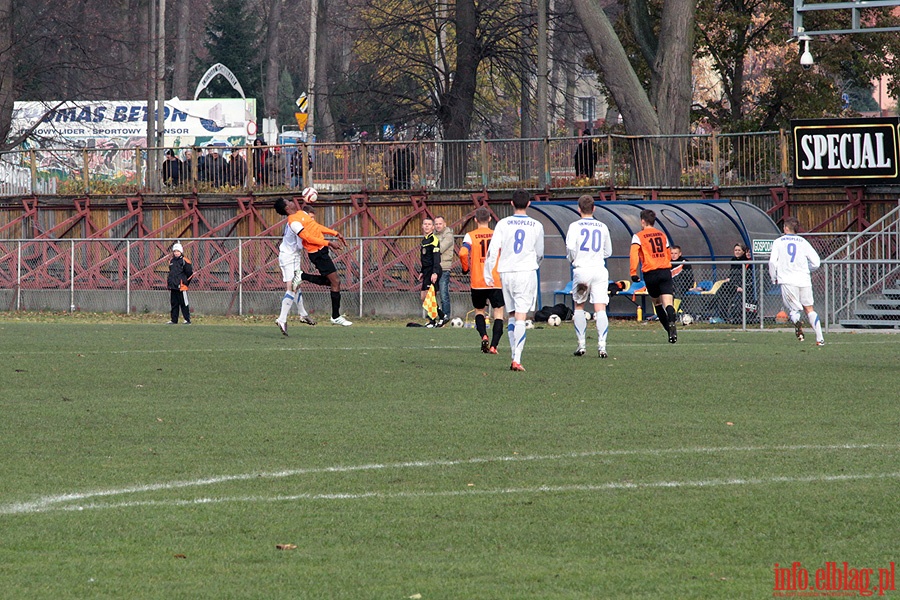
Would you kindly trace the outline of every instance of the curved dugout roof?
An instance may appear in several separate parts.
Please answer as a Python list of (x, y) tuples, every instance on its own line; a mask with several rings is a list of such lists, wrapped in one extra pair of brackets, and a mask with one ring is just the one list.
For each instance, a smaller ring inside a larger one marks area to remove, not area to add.
[[(750, 246), (753, 239), (775, 239), (782, 233), (775, 223), (764, 211), (747, 202), (724, 200), (685, 200), (681, 201), (620, 201), (596, 203), (594, 216), (606, 224), (611, 234), (613, 253), (607, 262), (610, 278), (616, 280), (629, 279), (629, 255), (632, 235), (640, 229), (640, 212), (645, 209), (655, 210), (657, 217), (656, 226), (667, 234), (671, 245), (681, 245), (685, 258), (696, 261), (731, 260), (735, 243), (742, 242)], [(566, 257), (565, 236), (570, 224), (580, 218), (576, 201), (543, 201), (531, 203), (528, 213), (543, 224), (545, 231), (545, 258), (540, 270), (541, 304), (549, 304), (554, 290), (561, 289), (571, 280), (571, 268)]]

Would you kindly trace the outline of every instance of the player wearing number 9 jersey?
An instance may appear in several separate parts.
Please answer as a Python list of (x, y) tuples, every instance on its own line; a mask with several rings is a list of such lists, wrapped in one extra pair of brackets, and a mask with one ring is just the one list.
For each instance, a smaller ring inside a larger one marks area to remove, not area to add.
[(795, 333), (800, 342), (804, 339), (800, 322), (801, 316), (801, 309), (806, 312), (810, 324), (814, 329), (818, 346), (824, 345), (821, 325), (817, 314), (814, 309), (811, 272), (819, 268), (821, 261), (819, 256), (808, 241), (796, 234), (799, 227), (799, 221), (793, 217), (787, 217), (783, 224), (784, 235), (774, 241), (769, 260), (769, 272), (773, 284), (780, 284), (783, 302), (795, 327)]
[(591, 301), (594, 306), (598, 336), (598, 353), (601, 358), (607, 358), (606, 342), (608, 330), (608, 319), (606, 310), (609, 300), (608, 288), (609, 276), (604, 260), (612, 254), (612, 246), (608, 227), (602, 222), (594, 218), (594, 199), (589, 195), (582, 195), (578, 201), (580, 219), (570, 224), (566, 237), (567, 256), (573, 267), (573, 298), (575, 305), (573, 320), (578, 345), (574, 356), (583, 356), (585, 352), (587, 318), (583, 309), (586, 302)]
[(630, 273), (633, 282), (639, 281), (638, 268), (639, 262), (648, 294), (653, 302), (656, 314), (663, 328), (669, 333), (669, 343), (677, 343), (676, 318), (674, 307), (674, 285), (671, 274), (671, 254), (668, 241), (665, 233), (654, 227), (656, 216), (654, 211), (647, 209), (640, 212), (642, 229), (633, 235), (630, 256)]
[(526, 214), (526, 210), (530, 203), (528, 192), (518, 189), (513, 192), (512, 199), (514, 214), (499, 221), (490, 242), (483, 270), (484, 281), (489, 287), (494, 285), (493, 271), (495, 266), (500, 275), (505, 305), (512, 318), (508, 321), (507, 330), (512, 352), (511, 371), (522, 371), (521, 358), (526, 336), (525, 321), (528, 312), (534, 309), (537, 295), (537, 272), (544, 253), (544, 230), (541, 223)]

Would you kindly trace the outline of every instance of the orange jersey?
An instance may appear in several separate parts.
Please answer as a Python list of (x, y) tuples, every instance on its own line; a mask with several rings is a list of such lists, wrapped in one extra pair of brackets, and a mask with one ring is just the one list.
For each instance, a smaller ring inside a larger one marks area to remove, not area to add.
[(329, 245), (329, 242), (323, 237), (327, 234), (336, 236), (339, 232), (323, 226), (316, 221), (314, 217), (303, 211), (299, 211), (294, 214), (300, 222), (303, 228), (298, 235), (302, 242), (304, 248), (309, 253), (313, 253), (320, 250), (324, 247)]
[(671, 254), (668, 241), (665, 233), (652, 227), (647, 227), (633, 235), (630, 256), (630, 274), (634, 276), (638, 275), (638, 266), (640, 262), (642, 272), (646, 272), (659, 269), (671, 269)]
[[(465, 235), (459, 254), (463, 272), (470, 272), (470, 288), (475, 289), (491, 289), (492, 286), (487, 285), (484, 279), (484, 266), (488, 248), (494, 232), (489, 227), (479, 227)], [(493, 288), (501, 289), (501, 281), (495, 265), (492, 272), (494, 284)]]

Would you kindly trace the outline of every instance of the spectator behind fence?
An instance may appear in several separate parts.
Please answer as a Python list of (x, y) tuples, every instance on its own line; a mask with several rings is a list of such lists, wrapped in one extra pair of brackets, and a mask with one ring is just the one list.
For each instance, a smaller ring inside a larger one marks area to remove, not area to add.
[(168, 149), (165, 153), (165, 158), (161, 170), (163, 183), (167, 186), (177, 186), (181, 184), (183, 178), (182, 176), (183, 166), (181, 162), (175, 155), (174, 150)]
[(194, 153), (191, 148), (186, 148), (183, 153), (182, 170), (182, 182), (194, 181), (194, 176), (193, 172), (194, 166), (193, 162)]
[(268, 185), (274, 187), (287, 185), (287, 162), (281, 147), (279, 146), (274, 146), (266, 159), (266, 172), (268, 180)]
[[(300, 146), (295, 148), (290, 160), (290, 184), (291, 188), (298, 189), (303, 187), (303, 173), (302, 158), (304, 153)], [(308, 163), (309, 170), (312, 170), (312, 161), (311, 154)]]
[(253, 143), (252, 156), (254, 174), (257, 185), (264, 186), (268, 184), (267, 167), (266, 167), (269, 151), (265, 146), (265, 141), (261, 138), (256, 138)]
[(403, 144), (393, 151), (392, 158), (392, 175), (389, 182), (388, 189), (395, 190), (409, 190), (412, 186), (412, 174), (416, 167), (416, 160), (413, 151), (408, 144)]
[(215, 187), (220, 187), (228, 182), (228, 162), (220, 155), (220, 151), (218, 147), (212, 146), (208, 150), (209, 153), (205, 160), (205, 169), (206, 181), (210, 182)]
[(747, 263), (751, 258), (747, 247), (743, 242), (734, 244), (732, 262), (728, 276), (717, 295), (720, 316), (730, 323), (742, 323), (743, 319), (744, 301), (745, 290), (744, 285), (744, 276), (746, 272), (746, 302), (749, 304), (754, 302), (752, 274)]
[(675, 297), (683, 299), (686, 292), (692, 289), (695, 284), (692, 266), (683, 258), (681, 246), (674, 245), (670, 247), (671, 253), (672, 273), (675, 295)]
[(578, 146), (574, 155), (574, 162), (576, 178), (593, 178), (597, 159), (596, 150), (594, 145), (594, 141), (590, 139), (591, 133), (591, 129), (586, 129), (582, 132), (585, 138)]
[(241, 155), (242, 150), (234, 149), (231, 153), (228, 172), (228, 180), (231, 186), (243, 187), (247, 176), (247, 164), (246, 159)]

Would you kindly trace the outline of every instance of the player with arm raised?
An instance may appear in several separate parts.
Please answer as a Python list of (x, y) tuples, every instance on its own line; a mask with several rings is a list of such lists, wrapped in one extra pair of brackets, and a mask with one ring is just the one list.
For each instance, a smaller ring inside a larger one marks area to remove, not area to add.
[(821, 261), (819, 256), (806, 239), (798, 236), (799, 222), (795, 217), (789, 217), (784, 220), (783, 227), (784, 234), (773, 242), (768, 265), (772, 283), (780, 285), (783, 302), (795, 327), (795, 335), (800, 342), (804, 340), (801, 322), (801, 308), (805, 313), (815, 333), (817, 346), (824, 346), (824, 340), (820, 321), (813, 305), (813, 294), (811, 278), (811, 272), (819, 268)]
[(505, 305), (510, 315), (507, 330), (511, 346), (512, 360), (510, 371), (524, 371), (521, 360), (526, 338), (525, 320), (528, 312), (534, 309), (537, 295), (537, 271), (544, 256), (544, 230), (541, 223), (526, 214), (526, 210), (530, 204), (529, 194), (524, 190), (518, 189), (513, 192), (512, 199), (514, 214), (499, 221), (489, 245), (483, 271), (485, 283), (490, 286), (494, 285), (493, 271), (495, 267), (500, 276)]
[[(493, 272), (493, 285), (489, 286), (484, 280), (484, 265), (489, 245), (494, 233), (489, 227), (491, 216), (490, 209), (481, 206), (475, 213), (475, 221), (477, 228), (465, 235), (459, 254), (463, 273), (470, 273), (471, 300), (476, 313), (475, 320), (475, 327), (481, 339), (481, 348), (483, 353), (498, 354), (497, 348), (503, 332), (504, 301), (501, 285), (501, 280), (495, 268)], [(492, 335), (490, 341), (487, 334), (485, 314), (488, 301), (491, 304), (493, 314)]]
[(640, 212), (642, 229), (633, 236), (630, 254), (630, 274), (633, 282), (641, 281), (637, 271), (640, 265), (647, 291), (654, 305), (655, 311), (663, 327), (669, 334), (668, 341), (673, 344), (677, 342), (676, 315), (674, 308), (674, 285), (671, 272), (671, 254), (666, 234), (654, 227), (656, 216), (654, 211), (647, 209)]
[(598, 357), (607, 359), (606, 344), (608, 329), (608, 317), (606, 311), (609, 300), (609, 277), (605, 261), (612, 253), (612, 246), (608, 226), (594, 218), (594, 199), (589, 195), (582, 195), (578, 201), (580, 219), (569, 225), (566, 238), (567, 257), (573, 266), (573, 299), (575, 303), (573, 322), (578, 344), (575, 356), (585, 355), (587, 321), (583, 305), (589, 300), (593, 303), (595, 311), (595, 321), (598, 334)]

